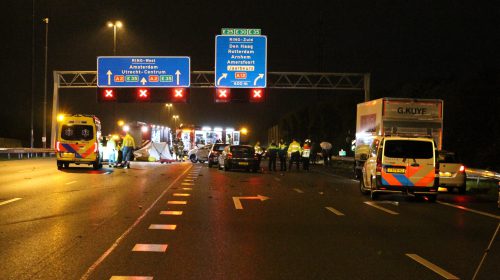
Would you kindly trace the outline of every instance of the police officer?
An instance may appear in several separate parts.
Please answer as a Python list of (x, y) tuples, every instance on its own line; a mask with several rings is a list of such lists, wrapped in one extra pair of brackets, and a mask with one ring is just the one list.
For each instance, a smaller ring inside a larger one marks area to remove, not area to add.
[(306, 139), (304, 144), (303, 146), (302, 153), (303, 169), (308, 171), (309, 169), (309, 163), (311, 151), (311, 140), (307, 139)]
[(300, 168), (300, 155), (302, 150), (300, 145), (294, 138), (291, 144), (290, 142), (290, 144), (288, 148), (288, 154), (290, 157), (289, 169), (291, 172), (292, 168), (293, 162), (296, 162), (297, 172)]
[(268, 167), (269, 171), (276, 171), (276, 160), (279, 149), (275, 142), (273, 140), (272, 142), (268, 148), (268, 152), (269, 162)]
[(280, 161), (280, 171), (287, 171), (286, 166), (287, 150), (287, 146), (283, 139), (281, 139), (279, 143), (279, 147), (278, 153)]

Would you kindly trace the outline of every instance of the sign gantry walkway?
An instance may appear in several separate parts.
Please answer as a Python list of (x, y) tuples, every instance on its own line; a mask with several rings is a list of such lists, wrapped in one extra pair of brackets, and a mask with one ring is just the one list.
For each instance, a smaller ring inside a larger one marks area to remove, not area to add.
[[(370, 73), (336, 73), (306, 72), (267, 72), (267, 84), (266, 88), (273, 89), (296, 90), (351, 90), (364, 91), (365, 101), (370, 100)], [(97, 71), (53, 71), (53, 97), (51, 143), (52, 149), (55, 142), (57, 116), (59, 104), (59, 89), (66, 88), (97, 88)], [(191, 83), (190, 88), (215, 88), (214, 71), (191, 71)]]

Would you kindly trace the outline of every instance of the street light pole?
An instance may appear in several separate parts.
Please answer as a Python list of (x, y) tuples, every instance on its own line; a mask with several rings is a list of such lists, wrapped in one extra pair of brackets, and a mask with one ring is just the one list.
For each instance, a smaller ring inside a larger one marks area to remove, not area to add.
[(47, 138), (46, 124), (47, 120), (47, 78), (48, 56), (48, 34), (49, 22), (49, 18), (44, 18), (43, 20), (45, 23), (45, 56), (44, 77), (44, 99), (43, 120), (43, 136), (42, 140), (43, 144), (43, 148), (46, 148)]
[(114, 41), (113, 48), (113, 56), (116, 56), (116, 30), (117, 28), (116, 24), (113, 24), (113, 43)]

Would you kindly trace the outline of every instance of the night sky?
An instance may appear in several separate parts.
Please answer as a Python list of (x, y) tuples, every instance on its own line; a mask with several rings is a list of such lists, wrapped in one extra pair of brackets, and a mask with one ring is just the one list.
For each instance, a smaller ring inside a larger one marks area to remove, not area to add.
[[(118, 31), (117, 55), (172, 56), (191, 56), (191, 70), (213, 70), (215, 37), (223, 27), (260, 28), (268, 38), (268, 71), (307, 72), (337, 72), (372, 73), (372, 98), (400, 95), (406, 85), (431, 80), (460, 80), (483, 75), (491, 76), (498, 89), (500, 58), (499, 30), (500, 8), (497, 1), (238, 1), (129, 1), (37, 0), (35, 12), (36, 85), (35, 102), (35, 145), (40, 145), (43, 101), (44, 18), (49, 16), (49, 112), (51, 103), (53, 70), (96, 70), (96, 56), (112, 55), (113, 31), (106, 26), (107, 20), (121, 20), (125, 27)], [(343, 114), (355, 115), (355, 104), (363, 100), (363, 92), (270, 91), (266, 104), (213, 104), (211, 90), (191, 89), (191, 104), (176, 105), (175, 111), (181, 116), (182, 122), (200, 125), (249, 126), (256, 139), (265, 139), (265, 130), (285, 114), (315, 102), (333, 102), (332, 110), (338, 110)], [(32, 1), (2, 1), (1, 84), (2, 100), (0, 114), (4, 121), (0, 129), (0, 137), (18, 138), (29, 142), (31, 82)], [(167, 111), (159, 104), (96, 104), (95, 90), (62, 90), (61, 95), (61, 110), (76, 113), (95, 113), (103, 120), (105, 132), (109, 131), (116, 118), (166, 123)], [(497, 91), (489, 101), (500, 105)], [(453, 121), (453, 116), (447, 116), (445, 110), (445, 124)], [(457, 105), (459, 96), (449, 96)]]

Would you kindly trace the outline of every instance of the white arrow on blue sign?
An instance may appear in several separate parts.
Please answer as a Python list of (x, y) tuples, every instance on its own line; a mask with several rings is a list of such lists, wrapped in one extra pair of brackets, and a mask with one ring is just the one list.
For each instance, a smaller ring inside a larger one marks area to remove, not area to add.
[(116, 57), (117, 56), (108, 57), (105, 56), (97, 58), (97, 87), (190, 87), (190, 57), (174, 57), (162, 56), (158, 57), (144, 56)]
[(265, 88), (267, 79), (267, 36), (244, 36), (222, 35), (216, 35), (216, 42), (215, 80), (215, 87), (240, 88)]

